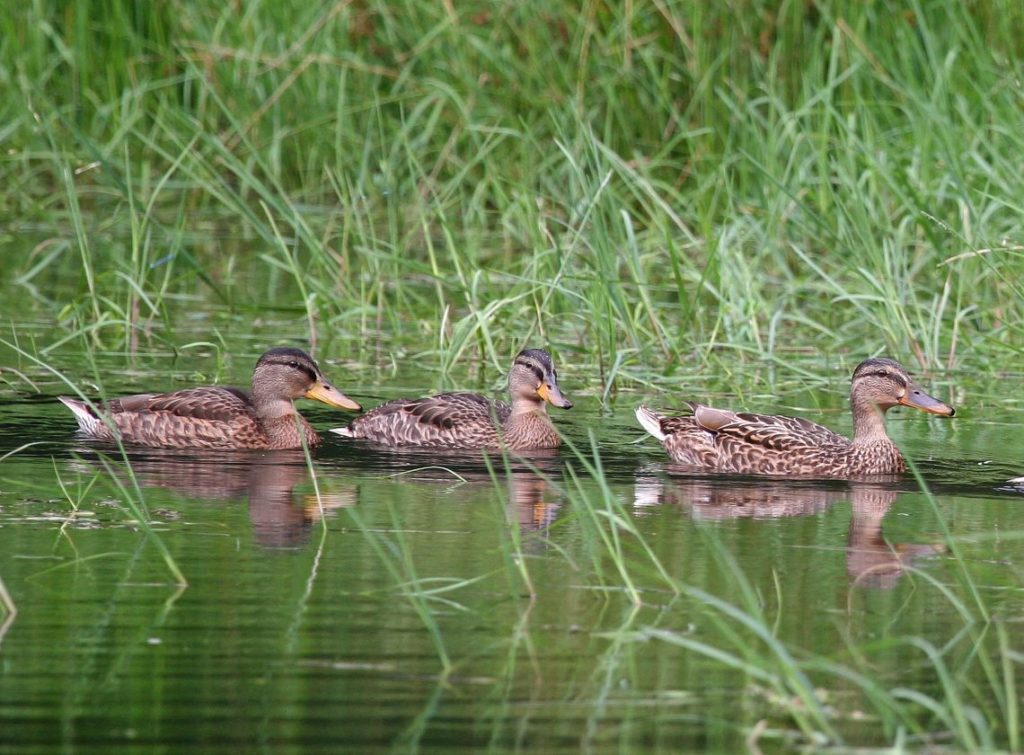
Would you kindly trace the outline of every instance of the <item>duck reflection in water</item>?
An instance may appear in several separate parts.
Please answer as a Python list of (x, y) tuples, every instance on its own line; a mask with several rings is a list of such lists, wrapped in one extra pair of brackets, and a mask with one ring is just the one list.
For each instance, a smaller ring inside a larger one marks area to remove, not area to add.
[[(145, 453), (132, 453), (129, 457), (132, 472), (140, 487), (167, 489), (187, 498), (224, 501), (247, 500), (254, 538), (259, 545), (269, 548), (292, 548), (307, 542), (311, 525), (320, 517), (321, 505), (324, 511), (354, 505), (355, 490), (332, 491), (321, 496), (319, 503), (315, 495), (296, 493), (296, 488), (310, 481), (310, 471), (302, 454), (294, 451), (250, 452), (220, 452), (215, 459), (193, 455), (177, 450), (152, 450)], [(105, 469), (96, 456), (96, 448), (78, 449), (78, 458), (92, 471)], [(112, 466), (121, 470), (121, 464), (115, 462)]]
[[(557, 484), (562, 475), (562, 460), (557, 449), (536, 449), (520, 457), (510, 457), (504, 465), (504, 473), (498, 472), (507, 482), (507, 501), (506, 518), (509, 523), (517, 523), (521, 532), (544, 532), (552, 525), (561, 506)], [(493, 460), (500, 471), (502, 459)]]
[(716, 520), (747, 518), (764, 519), (821, 514), (833, 504), (844, 501), (851, 501), (851, 516), (846, 543), (846, 569), (855, 586), (888, 589), (894, 587), (915, 558), (942, 554), (946, 549), (940, 544), (909, 544), (888, 542), (883, 533), (883, 519), (900, 493), (882, 485), (863, 482), (850, 482), (845, 484), (778, 481), (763, 481), (664, 477), (658, 475), (657, 470), (649, 470), (636, 477), (634, 505), (639, 508), (665, 504), (678, 505), (688, 509), (695, 519)]
[(563, 457), (557, 448), (537, 449), (516, 453), (477, 449), (458, 449), (409, 446), (390, 447), (378, 446), (369, 451), (354, 447), (346, 462), (358, 464), (363, 471), (372, 473), (379, 478), (393, 478), (407, 484), (424, 484), (430, 486), (450, 486), (453, 490), (466, 486), (468, 490), (481, 492), (499, 487), (506, 496), (506, 518), (509, 523), (517, 522), (522, 532), (544, 530), (552, 524), (561, 506), (561, 494), (557, 487), (563, 472)]
[(560, 507), (560, 503), (546, 478), (532, 471), (513, 471), (508, 475), (509, 493), (507, 517), (509, 521), (518, 523), (520, 530), (524, 532), (545, 531), (551, 526)]
[(918, 558), (940, 555), (947, 549), (942, 543), (915, 544), (911, 543), (891, 543), (884, 537), (882, 524), (885, 516), (898, 496), (896, 491), (856, 484), (851, 490), (852, 513), (847, 540), (847, 573), (853, 578), (855, 585), (885, 589), (894, 588), (906, 569)]

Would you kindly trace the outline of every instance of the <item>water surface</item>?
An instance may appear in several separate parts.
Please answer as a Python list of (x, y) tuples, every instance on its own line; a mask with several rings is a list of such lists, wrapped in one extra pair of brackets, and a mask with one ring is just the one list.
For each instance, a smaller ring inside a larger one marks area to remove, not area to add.
[[(418, 451), (389, 451), (330, 435), (308, 464), (301, 453), (204, 454), (104, 447), (83, 442), (56, 397), (69, 388), (53, 373), (5, 346), (0, 355), (0, 530), (0, 577), (18, 610), (0, 628), (0, 750), (12, 752), (183, 751), (447, 750), (538, 751), (736, 750), (759, 720), (770, 723), (760, 745), (779, 750), (799, 740), (791, 717), (759, 679), (672, 642), (682, 637), (740, 653), (733, 639), (744, 632), (692, 594), (676, 595), (665, 577), (742, 608), (747, 590), (778, 640), (802, 658), (821, 657), (871, 670), (880, 685), (938, 694), (933, 666), (898, 640), (913, 635), (944, 648), (951, 666), (970, 653), (962, 616), (941, 591), (959, 592), (964, 568), (996, 611), (1010, 617), (1021, 615), (1020, 491), (1004, 480), (1024, 471), (1017, 410), (996, 407), (998, 388), (955, 375), (958, 416), (952, 421), (893, 411), (891, 434), (914, 459), (935, 495), (934, 505), (911, 476), (878, 482), (772, 480), (681, 472), (636, 425), (631, 411), (642, 399), (669, 406), (677, 397), (623, 390), (602, 406), (600, 385), (563, 363), (559, 375), (576, 408), (554, 415), (573, 447), (524, 459)], [(77, 383), (113, 394), (217, 380), (244, 384), (259, 352), (302, 319), (281, 318), (243, 328), (242, 318), (213, 309), (194, 330), (173, 334), (178, 346), (199, 340), (210, 320), (223, 324), (222, 347), (173, 348), (152, 342), (132, 356), (115, 347), (84, 358), (77, 344), (55, 349), (44, 360)], [(489, 369), (442, 377), (428, 364), (406, 363), (390, 371), (371, 348), (341, 340), (320, 356), (326, 373), (365, 406), (398, 395), (450, 387), (495, 390), (502, 378)], [(743, 408), (799, 412), (849, 433), (845, 376), (825, 384), (764, 398)], [(886, 741), (856, 687), (825, 676), (834, 726), (851, 743), (874, 747)], [(344, 423), (346, 415), (303, 401), (300, 409), (321, 430)], [(22, 341), (47, 338), (44, 324), (7, 312)], [(184, 573), (189, 585), (178, 586), (137, 512)], [(722, 402), (719, 386), (695, 384), (686, 398)], [(588, 472), (596, 445), (607, 489)], [(950, 553), (942, 527), (950, 528), (963, 560)], [(609, 524), (620, 512), (626, 517), (615, 535)]]

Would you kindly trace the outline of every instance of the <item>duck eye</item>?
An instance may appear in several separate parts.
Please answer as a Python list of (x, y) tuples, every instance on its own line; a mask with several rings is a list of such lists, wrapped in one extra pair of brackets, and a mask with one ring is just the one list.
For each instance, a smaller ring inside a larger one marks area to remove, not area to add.
[(887, 371), (883, 370), (880, 370), (876, 372), (876, 376), (884, 378), (890, 377)]
[(292, 360), (288, 362), (288, 366), (294, 369), (298, 369), (299, 367), (298, 363), (296, 361)]

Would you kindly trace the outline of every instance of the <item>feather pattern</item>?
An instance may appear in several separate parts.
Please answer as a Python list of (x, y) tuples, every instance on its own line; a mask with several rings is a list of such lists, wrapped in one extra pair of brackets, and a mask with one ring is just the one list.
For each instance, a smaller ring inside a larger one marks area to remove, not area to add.
[(76, 399), (60, 397), (61, 401), (73, 411), (82, 433), (97, 440), (113, 441), (116, 437), (126, 442), (145, 446), (208, 449), (244, 448), (253, 449), (284, 449), (319, 445), (320, 437), (302, 416), (295, 411), (292, 400), (304, 395), (338, 407), (359, 409), (357, 405), (328, 383), (312, 359), (299, 349), (279, 348), (266, 352), (257, 363), (251, 392), (235, 388), (214, 386), (186, 389), (163, 394), (149, 393), (121, 397), (92, 405)]
[(530, 349), (517, 355), (509, 375), (509, 388), (513, 403), (491, 400), (479, 394), (466, 392), (452, 392), (419, 399), (396, 399), (385, 403), (357, 418), (348, 426), (333, 431), (345, 437), (365, 439), (387, 446), (430, 446), (448, 448), (473, 448), (521, 450), (556, 447), (561, 439), (546, 413), (545, 402), (568, 409), (573, 405), (561, 393), (550, 355), (544, 351)]
[(499, 429), (511, 414), (510, 406), (502, 402), (493, 402), (478, 393), (452, 392), (419, 399), (396, 399), (385, 403), (353, 421), (346, 430), (347, 437), (366, 438), (385, 445), (397, 446), (414, 445), (430, 445), (454, 448), (464, 448), (470, 442), (479, 447), (494, 448), (499, 446)]
[(910, 378), (902, 366), (890, 359), (871, 359), (860, 364), (854, 373), (851, 394), (855, 433), (852, 441), (806, 419), (716, 409), (698, 404), (691, 404), (692, 416), (663, 416), (642, 405), (636, 411), (639, 422), (659, 440), (674, 461), (697, 469), (750, 474), (790, 474), (838, 477), (900, 473), (906, 470), (905, 460), (885, 432), (884, 413), (893, 406), (901, 404), (944, 416), (954, 416), (953, 408), (923, 392)]

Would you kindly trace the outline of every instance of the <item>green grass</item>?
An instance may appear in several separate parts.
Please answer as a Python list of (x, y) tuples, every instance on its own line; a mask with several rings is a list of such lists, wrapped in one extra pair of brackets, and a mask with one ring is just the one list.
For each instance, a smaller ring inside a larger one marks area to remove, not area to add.
[[(472, 357), (500, 368), (522, 343), (546, 343), (602, 376), (605, 393), (664, 375), (686, 359), (721, 373), (727, 364), (785, 360), (791, 353), (890, 353), (920, 366), (989, 369), (1018, 354), (1022, 325), (1019, 113), (1015, 66), (1024, 36), (1024, 11), (998, 4), (772, 2), (588, 4), (435, 4), (363, 2), (333, 7), (252, 3), (245, 8), (167, 4), (52, 3), (40, 0), (0, 19), (0, 78), (12, 92), (3, 104), (3, 212), (20, 244), (27, 225), (54, 262), (83, 270), (79, 297), (61, 308), (69, 332), (88, 324), (97, 343), (139, 348), (156, 337), (173, 342), (177, 310), (167, 297), (200, 285), (212, 301), (245, 311), (284, 303), (304, 316), (309, 337), (331, 347), (334, 332), (371, 334), (386, 344), (416, 344), (446, 365)], [(239, 286), (238, 270), (265, 269), (266, 288)], [(35, 255), (18, 272), (38, 284), (43, 272)]]

